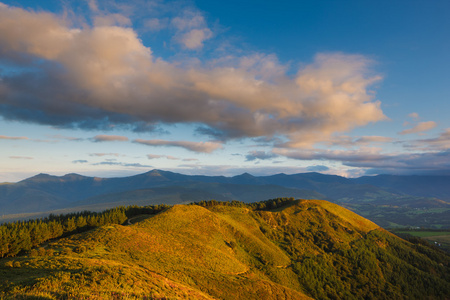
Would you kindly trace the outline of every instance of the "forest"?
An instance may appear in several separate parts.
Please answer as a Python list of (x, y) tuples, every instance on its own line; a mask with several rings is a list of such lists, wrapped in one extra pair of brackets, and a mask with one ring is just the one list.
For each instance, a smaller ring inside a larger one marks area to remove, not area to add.
[(84, 232), (100, 226), (111, 224), (123, 224), (127, 219), (140, 214), (155, 214), (169, 207), (170, 206), (164, 205), (136, 206), (132, 206), (115, 208), (106, 210), (100, 213), (87, 211), (76, 213), (57, 215), (49, 215), (48, 217), (35, 220), (21, 221), (13, 222), (0, 225), (0, 258), (5, 257), (13, 257), (26, 251), (29, 251), (43, 243), (53, 239), (69, 236), (73, 234)]

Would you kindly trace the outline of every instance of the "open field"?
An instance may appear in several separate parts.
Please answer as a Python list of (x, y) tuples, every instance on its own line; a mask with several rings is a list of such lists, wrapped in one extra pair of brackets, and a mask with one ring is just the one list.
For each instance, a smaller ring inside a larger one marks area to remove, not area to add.
[(392, 232), (401, 236), (404, 235), (409, 235), (423, 239), (427, 241), (445, 251), (450, 252), (450, 230), (446, 231), (436, 230), (393, 230)]
[(423, 238), (431, 238), (446, 237), (450, 238), (450, 231), (420, 231), (410, 230), (407, 230), (403, 231), (395, 231), (399, 233), (404, 233), (411, 234), (411, 235)]
[(373, 205), (367, 204), (363, 205), (359, 204), (344, 204), (343, 206), (374, 222), (378, 225), (386, 229), (390, 228), (393, 229), (395, 228), (402, 229), (406, 227), (415, 227), (435, 229), (450, 229), (450, 209), (446, 208), (437, 208), (421, 209), (406, 207), (401, 207), (386, 205)]

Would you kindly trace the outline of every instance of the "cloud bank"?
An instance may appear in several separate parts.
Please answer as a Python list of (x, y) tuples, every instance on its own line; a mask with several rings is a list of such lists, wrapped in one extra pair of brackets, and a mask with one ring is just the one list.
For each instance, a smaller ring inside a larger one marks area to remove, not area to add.
[(33, 157), (23, 156), (9, 156), (10, 159), (22, 159), (29, 160), (33, 159)]
[(156, 139), (152, 140), (135, 139), (133, 142), (146, 145), (153, 146), (161, 146), (178, 147), (183, 148), (187, 150), (195, 152), (210, 153), (218, 149), (222, 148), (222, 144), (217, 142), (202, 142), (180, 141), (169, 141)]
[(22, 136), (20, 137), (8, 136), (0, 135), (0, 139), (9, 140), (27, 140), (30, 138)]
[(251, 151), (244, 157), (246, 157), (246, 161), (263, 160), (271, 159), (277, 156), (273, 153), (262, 151)]
[[(273, 151), (278, 155), (298, 160), (319, 160), (340, 162), (345, 166), (366, 169), (367, 174), (436, 174), (434, 175), (442, 174), (449, 175), (450, 165), (450, 150), (431, 152), (405, 153), (383, 153), (378, 149), (374, 149), (344, 150), (322, 150), (324, 149), (306, 150), (274, 149)], [(431, 140), (426, 140), (426, 142), (435, 141), (435, 139)]]
[(343, 135), (335, 136), (330, 138), (325, 144), (331, 146), (338, 146), (347, 148), (354, 147), (362, 147), (367, 146), (373, 144), (379, 144), (390, 143), (394, 141), (394, 139), (389, 137), (379, 136), (368, 136), (354, 137)]
[(122, 142), (130, 140), (128, 138), (124, 136), (112, 135), (98, 135), (94, 137), (91, 139), (95, 142), (102, 142), (117, 141)]
[(151, 154), (147, 154), (147, 158), (150, 159), (154, 159), (165, 158), (169, 160), (180, 160), (180, 158), (168, 155), (161, 155)]
[(446, 128), (438, 137), (434, 138), (424, 139), (420, 139), (406, 143), (405, 146), (406, 148), (432, 151), (448, 151), (449, 148), (450, 150), (450, 128)]
[[(293, 75), (288, 75), (285, 66), (281, 65), (274, 56), (257, 54), (194, 64), (167, 61), (155, 55), (149, 46), (143, 44), (138, 35), (129, 25), (129, 20), (117, 15), (103, 15), (90, 25), (77, 26), (66, 17), (47, 12), (27, 10), (0, 4), (0, 61), (21, 71), (10, 72), (4, 67), (0, 72), (0, 115), (7, 120), (16, 120), (63, 127), (106, 130), (120, 127), (136, 131), (152, 131), (165, 124), (198, 124), (200, 133), (211, 135), (217, 140), (226, 141), (230, 139), (253, 137), (284, 137), (285, 142), (278, 147), (308, 147), (318, 142), (327, 140), (334, 134), (348, 131), (354, 128), (385, 119), (379, 102), (374, 99), (370, 86), (382, 78), (371, 73), (371, 61), (362, 56), (337, 53), (322, 53), (315, 56), (313, 62), (302, 67)], [(213, 35), (202, 17), (195, 13), (188, 13), (171, 21), (170, 26), (177, 29), (174, 39), (190, 50), (199, 50)], [(197, 145), (181, 143), (165, 144), (208, 153), (218, 148), (220, 144), (206, 144), (195, 150)], [(154, 141), (146, 144), (162, 145)]]

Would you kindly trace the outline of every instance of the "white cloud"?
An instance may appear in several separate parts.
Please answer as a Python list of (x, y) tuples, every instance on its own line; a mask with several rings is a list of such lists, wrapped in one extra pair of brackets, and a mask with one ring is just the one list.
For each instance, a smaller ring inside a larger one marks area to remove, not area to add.
[(164, 157), (164, 155), (149, 154), (147, 154), (147, 158), (150, 159), (156, 159)]
[[(201, 124), (201, 131), (221, 140), (250, 137), (272, 138), (280, 136), (288, 140), (282, 147), (308, 147), (318, 142), (329, 140), (333, 135), (385, 119), (379, 101), (375, 101), (369, 86), (382, 78), (370, 73), (371, 61), (360, 55), (330, 54), (318, 54), (312, 63), (301, 68), (295, 76), (287, 75), (285, 67), (279, 64), (274, 56), (257, 55), (232, 59), (222, 62), (206, 62), (181, 68), (182, 63), (165, 61), (153, 55), (151, 49), (143, 44), (135, 31), (120, 24), (76, 28), (61, 16), (49, 13), (28, 11), (3, 5), (0, 9), (0, 58), (12, 64), (28, 65), (28, 73), (1, 75), (6, 79), (0, 82), (0, 114), (5, 118), (64, 127), (107, 129), (119, 127), (135, 130), (154, 130), (159, 124)], [(198, 48), (211, 34), (203, 17), (197, 13), (187, 13), (172, 20), (172, 25), (178, 32), (178, 38), (195, 31), (185, 42), (186, 47)], [(197, 143), (176, 146), (200, 152), (210, 152), (221, 147), (219, 143), (206, 144), (196, 150)], [(124, 137), (116, 139), (104, 137), (97, 140), (128, 140)]]
[(421, 133), (425, 131), (428, 131), (436, 127), (437, 125), (437, 123), (433, 121), (430, 121), (426, 122), (421, 122), (412, 128), (401, 131), (399, 134), (404, 135), (406, 134)]
[(116, 156), (114, 157), (125, 156), (118, 153), (90, 153), (89, 156), (97, 157), (110, 156)]
[(148, 159), (152, 159), (165, 158), (169, 160), (180, 160), (180, 158), (168, 155), (162, 155), (148, 154), (147, 157)]
[(116, 26), (114, 25), (123, 26), (131, 26), (132, 24), (131, 20), (127, 17), (120, 14), (109, 14), (107, 15), (100, 15), (96, 16), (94, 21), (94, 25), (98, 27), (103, 26)]
[(151, 19), (146, 20), (144, 23), (145, 28), (151, 31), (156, 32), (161, 31), (161, 30), (166, 28), (167, 26), (167, 19), (149, 18)]
[(166, 156), (165, 157), (169, 160), (180, 160), (180, 158), (168, 155)]
[(411, 113), (408, 115), (409, 117), (414, 119), (417, 120), (420, 118), (418, 113), (414, 112), (412, 113)]
[(199, 12), (189, 11), (189, 10), (184, 12), (182, 16), (176, 17), (172, 19), (171, 24), (177, 31), (174, 39), (184, 47), (191, 50), (199, 49), (203, 47), (205, 41), (209, 39), (213, 36), (213, 32), (209, 29), (203, 16)]
[(206, 26), (206, 22), (204, 18), (199, 12), (195, 12), (191, 10), (187, 10), (189, 11), (184, 11), (182, 16), (176, 17), (172, 19), (171, 24), (177, 29), (181, 31), (184, 31), (189, 30), (195, 28), (201, 28)]
[(180, 40), (181, 42), (186, 48), (191, 49), (198, 49), (203, 47), (203, 42), (208, 39), (212, 37), (212, 31), (207, 28), (203, 28), (205, 29), (193, 29), (183, 35)]
[(88, 5), (90, 10), (93, 12), (99, 12), (99, 9), (98, 4), (96, 0), (87, 0)]

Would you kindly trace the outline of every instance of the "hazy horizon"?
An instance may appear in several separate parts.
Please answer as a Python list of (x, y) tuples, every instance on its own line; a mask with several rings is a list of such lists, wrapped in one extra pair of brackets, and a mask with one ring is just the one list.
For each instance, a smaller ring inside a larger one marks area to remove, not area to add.
[[(123, 171), (119, 171), (116, 173), (112, 172), (98, 175), (94, 174), (85, 174), (73, 172), (64, 173), (58, 174), (54, 174), (43, 172), (37, 173), (28, 177), (19, 180), (14, 182), (11, 181), (7, 182), (0, 182), (0, 184), (11, 183), (15, 183), (40, 175), (46, 175), (58, 177), (62, 177), (68, 175), (78, 175), (86, 177), (96, 178), (123, 178), (135, 176), (145, 174), (154, 171), (172, 172), (173, 173), (190, 176), (212, 176), (210, 177), (220, 176), (229, 178), (246, 174), (256, 177), (260, 177), (277, 175), (281, 174), (288, 175), (315, 173), (325, 175), (336, 175), (334, 174), (328, 174), (320, 172), (315, 171), (311, 171), (292, 173), (281, 172), (275, 173), (251, 173), (244, 170), (240, 173), (239, 172), (226, 174), (219, 174), (208, 175), (190, 170), (184, 172), (182, 171), (179, 172), (177, 171), (166, 169), (151, 169), (146, 171), (142, 170), (141, 172), (135, 173), (123, 174)], [(437, 174), (415, 174), (401, 175), (391, 174), (385, 173), (387, 174), (379, 174), (365, 175), (352, 177), (340, 176), (342, 177), (351, 179), (352, 178), (359, 178), (365, 176), (392, 175), (393, 176), (450, 176), (449, 174), (435, 175)]]

